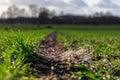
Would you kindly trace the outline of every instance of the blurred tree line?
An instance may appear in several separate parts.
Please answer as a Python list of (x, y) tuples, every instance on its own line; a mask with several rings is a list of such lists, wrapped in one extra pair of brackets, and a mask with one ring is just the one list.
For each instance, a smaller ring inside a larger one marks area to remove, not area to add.
[(15, 5), (10, 5), (12, 6), (9, 6), (6, 12), (3, 12), (0, 19), (0, 23), (8, 23), (12, 24), (19, 23), (37, 24), (37, 25), (44, 24), (93, 24), (97, 25), (102, 24), (120, 24), (120, 17), (116, 16), (114, 16), (109, 12), (104, 13), (102, 12), (97, 13), (99, 12), (97, 12), (92, 15), (87, 16), (83, 15), (85, 16), (78, 15), (68, 14), (62, 14), (65, 12), (61, 12), (61, 14), (60, 15), (56, 15), (56, 14), (55, 10), (51, 11), (48, 9), (44, 7), (39, 7), (36, 5), (29, 5), (29, 10), (27, 13), (26, 9), (22, 8), (19, 8), (19, 7)]

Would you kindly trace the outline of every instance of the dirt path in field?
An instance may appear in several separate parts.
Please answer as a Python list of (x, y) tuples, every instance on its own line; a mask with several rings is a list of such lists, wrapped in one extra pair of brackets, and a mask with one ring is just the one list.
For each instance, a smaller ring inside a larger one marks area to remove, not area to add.
[[(89, 64), (92, 60), (93, 56), (93, 52), (88, 50), (89, 49), (81, 49), (69, 50), (65, 50), (63, 47), (62, 43), (59, 43), (57, 40), (57, 36), (58, 36), (57, 32), (54, 32), (50, 34), (42, 41), (41, 42), (41, 43), (35, 54), (29, 57), (29, 59), (32, 59), (28, 61), (30, 62), (29, 63), (31, 67), (30, 73), (34, 75), (39, 78), (41, 79), (39, 80), (65, 80), (72, 79), (74, 80), (79, 78), (74, 76), (71, 73), (71, 71), (78, 71), (78, 70), (75, 66), (69, 65), (67, 64), (70, 63), (74, 64), (77, 63), (87, 63)], [(84, 57), (83, 55), (84, 53)]]
[[(33, 55), (29, 58), (35, 59), (37, 60), (31, 60), (30, 65), (32, 70), (30, 70), (31, 73), (42, 80), (42, 79), (45, 80), (54, 80), (67, 79), (71, 76), (69, 70), (70, 72), (70, 68), (66, 63), (59, 61), (61, 60), (57, 58), (58, 55), (65, 52), (64, 48), (63, 48), (62, 44), (57, 41), (57, 36), (58, 36), (57, 32), (54, 32), (50, 34), (43, 40), (42, 40), (40, 45), (36, 52), (37, 53)], [(38, 72), (37, 73), (37, 74), (34, 73)], [(36, 71), (33, 71), (34, 70)]]
[[(64, 47), (62, 43), (58, 42), (57, 37), (58, 37), (58, 33), (56, 32), (54, 32), (50, 34), (43, 40), (42, 40), (39, 47), (33, 55), (29, 56), (29, 58), (27, 62), (30, 65), (29, 74), (32, 74), (38, 78), (38, 79), (43, 80), (80, 80), (79, 77), (74, 76), (70, 73), (73, 72), (75, 72), (80, 70), (79, 68), (74, 65), (77, 64), (86, 64), (90, 67), (92, 68), (91, 64), (92, 66), (93, 64), (97, 65), (101, 60), (103, 66), (106, 68), (111, 68), (111, 64), (110, 59), (109, 57), (102, 54), (99, 54), (97, 57), (97, 61), (94, 61), (94, 51), (90, 51), (92, 50), (86, 47), (85, 48), (81, 48), (73, 47), (71, 44), (71, 49), (69, 50), (64, 49)], [(116, 76), (120, 74), (118, 70), (117, 75)], [(81, 80), (85, 80), (87, 79), (83, 79)], [(97, 67), (95, 68), (96, 70), (97, 68)], [(94, 70), (94, 68), (92, 69)]]

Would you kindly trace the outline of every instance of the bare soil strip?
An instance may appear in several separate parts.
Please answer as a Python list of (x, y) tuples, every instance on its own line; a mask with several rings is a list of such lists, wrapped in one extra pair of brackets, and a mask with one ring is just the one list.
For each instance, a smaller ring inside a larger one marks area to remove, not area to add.
[(71, 64), (82, 63), (90, 63), (91, 59), (92, 61), (93, 56), (93, 52), (88, 51), (90, 50), (85, 49), (71, 50), (67, 50), (67, 51), (64, 49), (62, 44), (57, 41), (57, 36), (58, 36), (57, 32), (54, 32), (50, 34), (42, 41), (41, 42), (40, 47), (37, 49), (36, 53), (29, 57), (30, 60), (28, 62), (31, 68), (31, 70), (29, 72), (42, 80), (42, 79), (47, 80), (45, 79), (51, 80), (49, 79), (54, 80), (66, 80), (71, 79), (69, 78), (76, 80), (74, 79), (78, 79), (78, 77), (73, 76), (71, 73), (71, 71), (78, 71), (78, 69), (74, 66), (66, 64), (69, 63), (73, 63)]
[[(64, 49), (62, 44), (61, 43), (57, 41), (57, 36), (58, 36), (57, 32), (54, 32), (50, 34), (42, 41), (41, 42), (41, 43), (39, 47), (36, 51), (36, 53), (29, 57), (30, 60), (26, 63), (29, 63), (30, 67), (31, 67), (29, 71), (30, 73), (31, 74), (32, 74), (37, 77), (41, 79), (39, 80), (69, 80), (69, 79), (73, 80), (77, 80), (80, 78), (75, 76), (74, 76), (70, 73), (72, 72), (79, 71), (79, 68), (75, 67), (74, 64), (86, 64), (90, 65), (94, 63), (96, 64), (96, 61), (94, 61), (94, 51), (91, 51), (87, 48), (82, 49), (78, 48), (80, 49), (66, 50)], [(103, 58), (103, 66), (105, 66), (105, 65), (109, 68), (111, 65), (110, 61), (108, 61), (107, 57), (102, 57), (102, 55), (98, 55), (98, 59), (102, 60)], [(69, 65), (68, 63), (72, 64), (74, 65)]]

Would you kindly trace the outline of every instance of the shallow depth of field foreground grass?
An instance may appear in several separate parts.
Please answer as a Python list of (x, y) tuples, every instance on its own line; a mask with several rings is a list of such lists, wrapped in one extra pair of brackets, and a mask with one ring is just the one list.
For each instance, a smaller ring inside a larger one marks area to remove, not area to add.
[(24, 63), (28, 58), (28, 56), (32, 55), (35, 51), (35, 49), (39, 46), (40, 42), (44, 37), (52, 32), (52, 30), (37, 30), (21, 31), (5, 30), (0, 30), (0, 37), (1, 35), (0, 40), (0, 80), (13, 80), (24, 79), (26, 75), (28, 77), (32, 75), (28, 74), (27, 69), (28, 67), (29, 69), (29, 66), (24, 64)]
[[(69, 51), (86, 50), (86, 53), (91, 53), (92, 51), (92, 56), (94, 57), (91, 57), (90, 61), (86, 60), (83, 61), (85, 62), (81, 62), (72, 64), (71, 62), (67, 61), (66, 64), (68, 64), (70, 66), (74, 66), (79, 70), (75, 71), (70, 71), (72, 76), (77, 76), (76, 80), (77, 79), (86, 80), (119, 80), (120, 78), (120, 30), (82, 30), (78, 29), (78, 30), (73, 29), (75, 30), (69, 29), (71, 30), (65, 29), (60, 29), (58, 30), (57, 31), (57, 39), (59, 43), (61, 43), (65, 51)], [(38, 29), (23, 31), (25, 30), (21, 31), (17, 30), (18, 31), (11, 30), (10, 31), (8, 27), (7, 31), (6, 29), (1, 29), (0, 32), (0, 80), (19, 80), (40, 79), (38, 78), (37, 78), (30, 73), (29, 74), (28, 69), (31, 67), (27, 64), (24, 63), (28, 60), (28, 59), (30, 55), (34, 54), (36, 50), (40, 45), (41, 41), (42, 40), (49, 34), (55, 31), (56, 30), (50, 29)], [(85, 55), (83, 54), (82, 54), (83, 56)]]

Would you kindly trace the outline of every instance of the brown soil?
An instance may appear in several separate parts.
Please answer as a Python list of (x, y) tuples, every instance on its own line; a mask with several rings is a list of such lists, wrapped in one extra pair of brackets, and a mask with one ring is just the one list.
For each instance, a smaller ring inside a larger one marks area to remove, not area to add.
[(35, 76), (39, 78), (41, 79), (39, 80), (67, 80), (69, 79), (74, 80), (78, 80), (79, 78), (75, 76), (74, 77), (71, 73), (71, 71), (78, 71), (78, 68), (74, 67), (76, 66), (68, 65), (67, 62), (74, 64), (79, 63), (86, 63), (90, 64), (90, 61), (92, 61), (93, 55), (93, 51), (89, 51), (88, 49), (79, 49), (66, 51), (63, 47), (63, 45), (57, 41), (57, 32), (53, 32), (55, 33), (52, 33), (45, 38), (41, 43), (39, 48), (37, 49), (36, 53), (29, 57), (30, 60), (28, 62), (31, 68), (30, 69), (32, 70), (28, 71)]
[[(109, 61), (109, 57), (104, 55), (101, 52), (97, 57), (97, 61), (93, 59), (94, 51), (88, 50), (90, 49), (86, 47), (84, 48), (80, 48), (71, 46), (72, 49), (68, 50), (64, 49), (62, 43), (58, 42), (57, 40), (57, 36), (58, 36), (57, 32), (54, 32), (49, 35), (43, 40), (42, 40), (40, 45), (39, 47), (36, 51), (36, 53), (30, 56), (29, 57), (27, 61), (31, 68), (29, 70), (29, 74), (33, 74), (35, 76), (40, 80), (80, 80), (79, 77), (74, 76), (70, 73), (73, 72), (79, 71), (79, 68), (75, 67), (74, 64), (85, 64), (89, 65), (89, 66), (93, 64), (97, 65), (99, 61), (102, 61), (102, 65), (107, 68), (111, 68), (111, 62)], [(116, 71), (115, 76), (119, 76), (120, 72), (120, 71)], [(120, 57), (117, 56), (114, 56), (112, 57), (116, 59)], [(93, 70), (97, 69), (97, 67), (95, 68), (93, 68)], [(85, 78), (84, 80), (86, 80)]]

